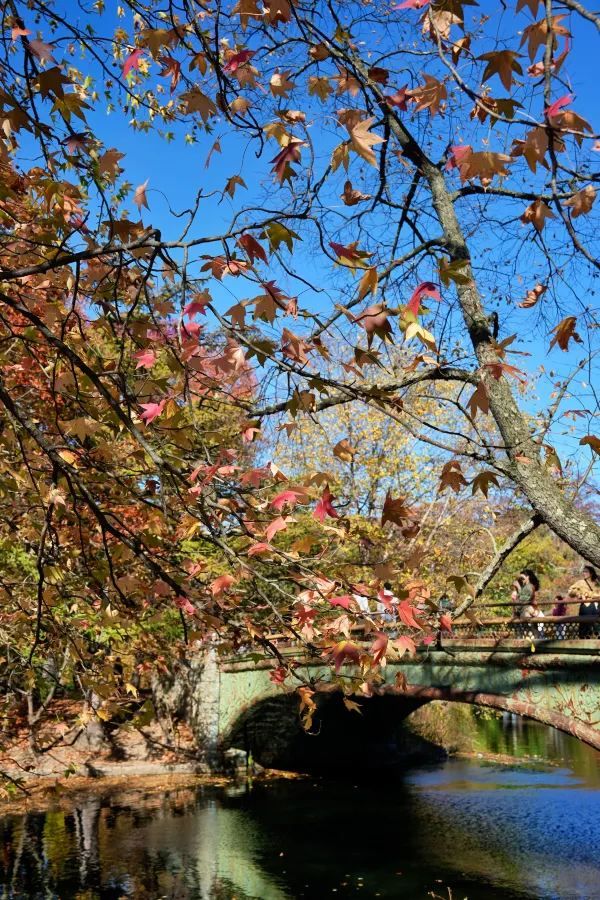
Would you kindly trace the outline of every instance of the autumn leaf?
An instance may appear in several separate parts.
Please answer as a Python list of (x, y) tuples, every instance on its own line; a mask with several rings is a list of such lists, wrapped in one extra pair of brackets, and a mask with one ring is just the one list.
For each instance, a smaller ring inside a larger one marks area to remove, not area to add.
[(140, 404), (143, 410), (141, 418), (147, 426), (163, 413), (167, 401), (164, 399), (157, 403), (155, 402)]
[(341, 666), (347, 661), (354, 663), (358, 663), (360, 656), (360, 648), (354, 643), (348, 640), (344, 640), (336, 644), (332, 652), (332, 658), (335, 665), (335, 671), (339, 673)]
[(136, 48), (128, 55), (122, 68), (122, 75), (125, 79), (132, 70), (138, 70), (139, 68), (140, 60), (146, 51), (145, 48)]
[(360, 202), (370, 199), (371, 195), (362, 192), (353, 188), (351, 181), (347, 180), (344, 185), (344, 193), (340, 196), (346, 206), (353, 206)]
[(399, 651), (399, 655), (400, 659), (406, 652), (413, 657), (416, 653), (416, 645), (412, 638), (406, 635), (402, 635), (392, 641), (392, 645)]
[(559, 114), (563, 108), (571, 104), (574, 98), (572, 94), (567, 94), (555, 101), (545, 109), (545, 115), (550, 120), (559, 115)]
[(414, 518), (414, 513), (407, 504), (407, 497), (392, 498), (391, 492), (388, 491), (385, 498), (382, 512), (381, 523), (382, 528), (388, 522), (404, 527), (406, 523)]
[(424, 74), (425, 84), (417, 88), (406, 91), (406, 95), (415, 102), (417, 111), (428, 110), (432, 117), (442, 111), (442, 105), (447, 98), (447, 91), (444, 83), (439, 81), (431, 75)]
[(342, 596), (332, 597), (328, 598), (331, 606), (336, 607), (338, 606), (347, 610), (348, 610), (353, 602), (353, 598), (349, 595), (340, 595)]
[(459, 461), (454, 459), (445, 464), (443, 467), (440, 479), (440, 492), (443, 492), (448, 487), (457, 494), (463, 487), (467, 485), (467, 482), (463, 475), (461, 466)]
[(268, 542), (271, 542), (274, 536), (280, 531), (284, 530), (288, 527), (288, 523), (293, 520), (289, 517), (284, 518), (282, 517), (278, 517), (269, 524), (265, 531), (265, 535)]
[(310, 76), (308, 80), (308, 91), (309, 95), (318, 97), (321, 102), (325, 102), (330, 94), (333, 93), (333, 88), (330, 82), (330, 79), (324, 76)]
[(362, 709), (358, 703), (346, 697), (343, 698), (343, 703), (346, 709), (350, 712), (354, 712), (362, 714)]
[(336, 443), (333, 449), (334, 456), (335, 456), (344, 462), (352, 462), (357, 451), (352, 447), (347, 439), (342, 439)]
[(452, 633), (452, 620), (450, 615), (445, 613), (440, 616), (439, 620), (440, 626), (442, 630), (448, 632)]
[(153, 368), (157, 358), (155, 352), (150, 349), (144, 349), (133, 354), (133, 356), (137, 361), (136, 369), (143, 368)]
[(231, 54), (227, 62), (223, 67), (223, 71), (228, 74), (235, 74), (239, 68), (247, 64), (250, 60), (255, 55), (255, 51), (245, 49)]
[(531, 171), (535, 173), (539, 164), (546, 168), (549, 167), (545, 157), (549, 147), (549, 141), (547, 129), (538, 126), (529, 130), (526, 135), (525, 140), (518, 140), (514, 141), (511, 151), (511, 157), (516, 158), (523, 155)]
[(407, 111), (408, 107), (407, 105), (410, 98), (407, 94), (408, 85), (404, 85), (403, 87), (397, 90), (393, 94), (387, 95), (386, 94), (384, 99), (389, 106), (395, 107), (401, 111)]
[(468, 273), (469, 261), (465, 259), (448, 260), (442, 259), (439, 264), (439, 273), (441, 282), (445, 287), (449, 287), (452, 282), (457, 285), (462, 285), (471, 283), (472, 279)]
[(430, 0), (402, 0), (402, 2), (392, 6), (392, 10), (412, 9), (419, 10), (423, 8), (429, 4)]
[(357, 249), (356, 244), (345, 246), (335, 242), (330, 242), (330, 246), (338, 258), (338, 263), (352, 269), (367, 269), (367, 260), (372, 255), (365, 251)]
[(369, 650), (369, 654), (372, 656), (373, 660), (376, 665), (385, 665), (385, 658), (388, 646), (388, 636), (382, 632), (376, 632), (374, 640)]
[(238, 0), (237, 4), (232, 10), (232, 15), (239, 14), (241, 26), (244, 32), (247, 28), (248, 24), (262, 19), (263, 15), (262, 9), (259, 8), (258, 4), (258, 0)]
[(478, 491), (482, 493), (487, 499), (490, 483), (499, 488), (498, 478), (496, 473), (489, 470), (487, 470), (477, 474), (471, 483), (472, 485), (472, 493), (473, 495)]
[(192, 616), (196, 614), (196, 610), (194, 606), (188, 598), (183, 596), (177, 596), (174, 601), (176, 606), (184, 612), (187, 616)]
[(170, 77), (170, 93), (173, 93), (181, 77), (181, 65), (178, 60), (170, 56), (160, 56), (159, 61), (163, 66), (163, 68), (159, 74), (160, 77)]
[(249, 233), (245, 233), (238, 238), (238, 243), (245, 251), (248, 255), (252, 264), (257, 258), (266, 264), (268, 260), (265, 250), (259, 242)]
[(359, 286), (357, 298), (359, 300), (364, 299), (368, 293), (376, 294), (378, 286), (378, 277), (377, 268), (372, 266), (367, 269), (361, 279)]
[(246, 554), (249, 557), (260, 556), (264, 555), (273, 551), (273, 547), (269, 543), (265, 542), (259, 542), (254, 544), (247, 549)]
[(464, 576), (458, 575), (451, 575), (447, 577), (446, 582), (452, 584), (459, 596), (465, 592), (474, 598), (475, 595), (475, 591), (473, 587)]
[(523, 301), (516, 305), (520, 308), (530, 308), (536, 305), (540, 299), (547, 290), (547, 285), (539, 283), (527, 292)]
[(305, 142), (298, 138), (292, 137), (289, 142), (271, 161), (273, 165), (272, 171), (276, 174), (280, 184), (294, 175), (294, 171), (291, 167), (291, 163), (300, 161), (301, 147), (305, 146)]
[(579, 444), (586, 446), (590, 446), (595, 453), (600, 454), (600, 438), (596, 436), (592, 435), (588, 435), (580, 439)]
[(476, 58), (486, 61), (487, 64), (482, 76), (482, 81), (484, 82), (494, 75), (498, 75), (503, 85), (509, 92), (514, 81), (513, 74), (523, 75), (523, 71), (521, 65), (516, 61), (520, 55), (518, 52), (508, 50), (489, 51)]
[(246, 188), (247, 186), (243, 178), (237, 175), (229, 177), (223, 190), (223, 197), (226, 192), (233, 200), (235, 192), (237, 186), (241, 187)]
[(328, 485), (326, 485), (313, 513), (313, 517), (323, 523), (326, 517), (339, 518), (339, 515), (333, 506), (333, 502), (335, 498), (331, 493)]
[(182, 94), (180, 99), (185, 103), (185, 113), (188, 114), (198, 112), (205, 123), (212, 117), (215, 116), (217, 111), (215, 103), (198, 88), (194, 88)]
[(389, 321), (389, 311), (381, 304), (376, 304), (368, 307), (352, 319), (367, 332), (369, 347), (374, 334), (384, 340), (387, 336), (392, 334), (392, 327)]
[(481, 411), (486, 416), (489, 412), (489, 400), (486, 388), (484, 382), (480, 379), (475, 390), (469, 399), (467, 404), (472, 418), (476, 417), (478, 411)]
[(588, 185), (583, 189), (574, 194), (574, 195), (564, 202), (564, 205), (571, 208), (571, 212), (572, 218), (576, 218), (581, 215), (589, 213), (596, 199), (596, 190), (592, 185)]
[(538, 232), (541, 233), (544, 227), (546, 219), (555, 217), (553, 212), (543, 200), (537, 198), (525, 211), (521, 217), (521, 221), (525, 224), (532, 223)]
[(20, 37), (28, 37), (32, 32), (28, 29), (17, 25), (11, 28), (11, 41), (14, 42)]
[(235, 582), (235, 578), (228, 574), (224, 574), (215, 579), (210, 585), (210, 591), (213, 596), (217, 596), (228, 590)]
[(441, 297), (437, 285), (431, 282), (422, 282), (416, 287), (411, 296), (406, 307), (414, 316), (418, 315), (420, 306), (422, 299), (426, 296), (441, 302)]
[(285, 506), (293, 509), (296, 504), (306, 502), (307, 494), (305, 490), (299, 490), (290, 488), (282, 492), (270, 501), (270, 506), (280, 513)]
[(568, 351), (571, 338), (577, 343), (583, 343), (582, 339), (576, 330), (577, 320), (575, 316), (567, 316), (550, 332), (555, 335), (551, 341), (549, 349), (552, 349), (556, 344), (562, 351)]
[(376, 118), (372, 117), (360, 122), (353, 127), (350, 132), (350, 146), (355, 152), (371, 165), (376, 166), (377, 162), (372, 147), (384, 141), (383, 137), (373, 134), (369, 130)]
[(270, 89), (273, 96), (280, 96), (286, 98), (288, 97), (289, 93), (294, 87), (294, 82), (290, 80), (290, 71), (273, 74), (270, 81)]
[(398, 617), (403, 624), (411, 628), (421, 629), (421, 626), (415, 617), (415, 608), (406, 600), (401, 600), (396, 606)]
[(557, 45), (557, 37), (562, 36), (567, 37), (571, 35), (569, 31), (561, 22), (565, 17), (564, 13), (563, 15), (553, 16), (550, 19), (550, 31), (545, 17), (523, 29), (521, 45), (528, 44), (528, 54), (532, 63), (540, 47), (545, 47), (547, 38), (550, 33), (551, 36), (552, 48), (555, 49)]
[(119, 161), (124, 158), (124, 154), (113, 148), (108, 150), (99, 158), (98, 163), (99, 171), (101, 175), (104, 175), (111, 180), (115, 180), (122, 169), (119, 165)]
[(137, 207), (140, 212), (143, 206), (149, 209), (149, 205), (147, 199), (146, 190), (149, 182), (148, 178), (144, 183), (139, 185), (135, 190), (134, 196), (133, 200)]
[(57, 62), (56, 61), (53, 55), (53, 46), (35, 38), (34, 40), (29, 40), (28, 45), (29, 50), (42, 62), (49, 62), (47, 61)]
[(198, 314), (206, 315), (206, 307), (211, 303), (211, 298), (207, 291), (197, 294), (184, 308), (183, 315), (190, 317), (190, 318)]

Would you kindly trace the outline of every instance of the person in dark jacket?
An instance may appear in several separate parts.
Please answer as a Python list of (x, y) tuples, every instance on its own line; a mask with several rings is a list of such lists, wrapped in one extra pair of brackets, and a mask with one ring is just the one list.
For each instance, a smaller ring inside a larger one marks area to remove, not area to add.
[[(583, 567), (583, 577), (573, 584), (569, 589), (569, 596), (580, 600), (578, 617), (597, 617), (599, 613), (600, 587), (596, 570), (590, 564)], [(579, 638), (594, 638), (598, 633), (597, 624), (592, 622), (588, 623), (582, 622), (579, 627)]]

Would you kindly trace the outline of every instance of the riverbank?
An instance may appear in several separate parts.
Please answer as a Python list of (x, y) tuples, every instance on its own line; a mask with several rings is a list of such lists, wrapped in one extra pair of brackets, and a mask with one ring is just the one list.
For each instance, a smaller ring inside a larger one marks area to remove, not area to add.
[[(233, 775), (212, 775), (198, 772), (190, 766), (164, 767), (162, 771), (144, 775), (141, 766), (120, 764), (117, 771), (107, 772), (94, 777), (86, 776), (76, 776), (32, 779), (19, 788), (13, 788), (14, 792), (0, 798), (0, 817), (17, 814), (43, 812), (51, 808), (66, 811), (81, 801), (91, 797), (101, 800), (109, 796), (116, 797), (125, 805), (137, 805), (148, 800), (153, 796), (186, 789), (194, 790), (202, 786), (226, 788), (239, 784), (239, 779)], [(265, 769), (251, 777), (255, 781), (282, 781), (301, 780), (308, 777), (302, 774), (277, 770)]]

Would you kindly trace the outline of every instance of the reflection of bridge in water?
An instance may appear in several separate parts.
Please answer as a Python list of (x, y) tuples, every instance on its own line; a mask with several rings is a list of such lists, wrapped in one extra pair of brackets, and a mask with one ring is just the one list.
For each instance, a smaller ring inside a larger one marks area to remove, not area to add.
[[(372, 698), (353, 697), (360, 703), (362, 715), (345, 712), (339, 683), (332, 683), (330, 666), (316, 651), (314, 656), (279, 639), (278, 652), (285, 658), (295, 659), (295, 675), (313, 686), (318, 707), (317, 731), (330, 714), (334, 725), (329, 729), (332, 749), (336, 740), (342, 742), (345, 753), (363, 731), (380, 736), (384, 746), (391, 730), (418, 707), (435, 699), (473, 704), (522, 715), (564, 731), (600, 750), (600, 640), (596, 637), (579, 637), (598, 627), (595, 618), (549, 617), (530, 620), (495, 619), (456, 621), (450, 634), (443, 634), (436, 644), (418, 647), (415, 655), (395, 655), (392, 649), (381, 672), (382, 682), (374, 687)], [(207, 705), (205, 720), (214, 745), (252, 750), (256, 758), (270, 765), (290, 763), (286, 747), (295, 743), (298, 757), (298, 742), (307, 744), (298, 721), (297, 680), (287, 688), (271, 680), (275, 661), (244, 653), (218, 660), (216, 654), (207, 659)], [(341, 666), (340, 675), (358, 675), (358, 669), (350, 663)], [(393, 630), (395, 636), (409, 631), (400, 627)]]

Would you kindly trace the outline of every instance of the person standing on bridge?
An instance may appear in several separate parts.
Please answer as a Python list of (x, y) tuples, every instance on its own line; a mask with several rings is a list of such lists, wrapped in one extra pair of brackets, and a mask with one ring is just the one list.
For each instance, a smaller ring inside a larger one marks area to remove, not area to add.
[[(599, 613), (600, 587), (596, 570), (590, 564), (583, 567), (583, 577), (573, 584), (569, 589), (569, 596), (580, 600), (578, 617), (597, 617)], [(579, 627), (579, 638), (591, 638), (597, 635), (599, 631), (597, 623), (589, 623), (582, 622)]]
[[(540, 585), (539, 579), (531, 569), (524, 569), (517, 578), (514, 585), (516, 593), (515, 601), (518, 605), (515, 610), (515, 617), (523, 621), (539, 617), (539, 611), (536, 598)], [(522, 637), (527, 637), (533, 639), (534, 635), (537, 636), (538, 628), (534, 629), (531, 625), (526, 626), (522, 625), (519, 630)]]

